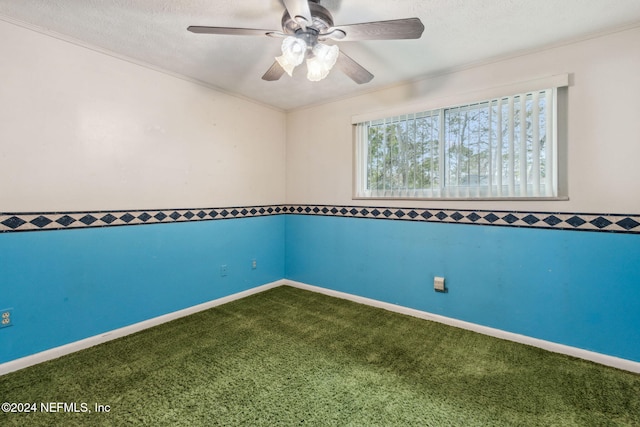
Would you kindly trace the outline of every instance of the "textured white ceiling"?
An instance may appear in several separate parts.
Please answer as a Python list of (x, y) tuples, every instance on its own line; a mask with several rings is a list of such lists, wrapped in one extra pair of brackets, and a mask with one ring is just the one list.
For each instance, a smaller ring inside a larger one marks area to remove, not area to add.
[(286, 75), (276, 82), (265, 82), (260, 78), (280, 52), (280, 39), (262, 37), (191, 34), (185, 29), (190, 25), (244, 27), (280, 30), (280, 21), (284, 7), (279, 0), (0, 0), (0, 18), (16, 21), (130, 58), (284, 110), (327, 101), (483, 61), (640, 23), (640, 0), (384, 0), (320, 0), (331, 11), (336, 25), (412, 17), (419, 17), (426, 27), (421, 40), (346, 42), (338, 43), (341, 49), (376, 76), (369, 84), (357, 85), (336, 69), (323, 82), (309, 83), (302, 68), (291, 78)]

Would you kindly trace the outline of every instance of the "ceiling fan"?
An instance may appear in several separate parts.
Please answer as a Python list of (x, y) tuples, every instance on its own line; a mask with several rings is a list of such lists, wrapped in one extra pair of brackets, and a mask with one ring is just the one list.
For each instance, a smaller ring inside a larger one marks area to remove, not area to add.
[(294, 69), (306, 59), (307, 65), (307, 78), (312, 81), (318, 81), (326, 77), (334, 65), (358, 84), (368, 83), (375, 76), (343, 52), (336, 45), (324, 43), (328, 41), (351, 41), (372, 40), (419, 39), (425, 28), (419, 18), (400, 19), (335, 26), (331, 13), (316, 0), (282, 0), (285, 8), (281, 23), (282, 31), (244, 28), (197, 26), (189, 26), (188, 31), (195, 33), (229, 35), (262, 35), (283, 38), (282, 53), (262, 77), (265, 81), (277, 81), (285, 72), (291, 76)]

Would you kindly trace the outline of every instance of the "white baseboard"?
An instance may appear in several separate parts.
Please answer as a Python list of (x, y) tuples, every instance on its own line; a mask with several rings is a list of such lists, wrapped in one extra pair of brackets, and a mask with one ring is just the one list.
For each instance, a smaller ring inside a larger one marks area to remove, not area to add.
[(75, 352), (146, 329), (183, 317), (221, 305), (236, 300), (280, 286), (286, 283), (284, 280), (278, 280), (264, 285), (184, 309), (163, 315), (134, 324), (87, 338), (61, 346), (21, 358), (0, 364), (0, 376), (15, 371), (50, 360)]
[(184, 309), (101, 334), (38, 353), (8, 362), (0, 364), (0, 376), (15, 371), (78, 351), (149, 328), (217, 306), (280, 286), (286, 285), (319, 293), (427, 320), (433, 321), (503, 339), (537, 347), (554, 352), (564, 354), (635, 373), (640, 373), (640, 362), (633, 361), (526, 336), (422, 311), (355, 295), (285, 279), (281, 279), (264, 285)]
[(468, 330), (494, 337), (532, 346), (544, 349), (553, 352), (567, 355), (624, 370), (640, 374), (640, 362), (633, 361), (586, 350), (522, 335), (476, 324), (418, 310), (355, 295), (285, 279), (284, 284), (294, 287), (324, 294), (335, 297), (419, 318), (433, 321)]

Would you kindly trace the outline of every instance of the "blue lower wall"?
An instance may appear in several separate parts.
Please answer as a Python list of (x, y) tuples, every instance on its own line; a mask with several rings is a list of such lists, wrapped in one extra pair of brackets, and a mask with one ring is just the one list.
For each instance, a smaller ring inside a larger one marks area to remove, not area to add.
[[(284, 274), (284, 215), (221, 220), (133, 226), (0, 234), (0, 309), (13, 308), (13, 326), (0, 330), (0, 363), (22, 357), (248, 289), (283, 278)], [(221, 277), (220, 267), (223, 263), (228, 266), (227, 276)], [(252, 269), (251, 262), (255, 258), (258, 268)]]
[[(285, 277), (292, 280), (391, 303), (550, 341), (640, 362), (640, 235), (437, 223), (305, 215), (287, 215), (285, 231)], [(436, 293), (433, 289), (433, 276), (445, 276), (448, 293)]]
[[(499, 329), (640, 362), (640, 234), (488, 226), (314, 215), (286, 214), (209, 221), (194, 221), (132, 226), (0, 233), (0, 309), (13, 308), (13, 326), (0, 330), (0, 363), (5, 362), (285, 278), (379, 300)], [(445, 276), (449, 293), (433, 292), (433, 276)], [(228, 266), (227, 277), (219, 275), (222, 263)], [(257, 259), (257, 269), (251, 269), (251, 259)]]

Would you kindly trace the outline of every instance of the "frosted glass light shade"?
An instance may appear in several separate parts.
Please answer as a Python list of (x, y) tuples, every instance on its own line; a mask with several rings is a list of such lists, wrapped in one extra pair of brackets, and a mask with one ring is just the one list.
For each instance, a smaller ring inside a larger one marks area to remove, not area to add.
[(303, 40), (292, 36), (284, 38), (281, 49), (283, 54), (280, 56), (275, 58), (289, 76), (292, 76), (294, 68), (302, 63), (306, 54), (307, 46)]
[(339, 50), (338, 46), (331, 46), (318, 43), (313, 49), (313, 56), (307, 59), (307, 67), (308, 71), (307, 76), (308, 80), (313, 81), (319, 81), (326, 78), (332, 68), (335, 64), (339, 55)]

